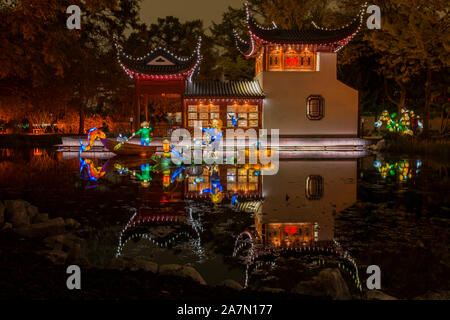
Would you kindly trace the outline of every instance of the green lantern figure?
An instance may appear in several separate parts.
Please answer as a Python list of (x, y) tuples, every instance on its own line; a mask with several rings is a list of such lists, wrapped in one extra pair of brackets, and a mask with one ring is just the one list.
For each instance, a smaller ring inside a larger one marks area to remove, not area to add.
[(140, 175), (138, 172), (136, 175), (141, 181), (141, 185), (144, 187), (148, 187), (149, 186), (151, 181), (152, 181), (152, 178), (150, 174), (153, 167), (150, 167), (149, 163), (145, 164), (146, 165), (142, 164), (141, 167), (141, 171)]
[(134, 135), (141, 135), (141, 145), (144, 146), (149, 146), (149, 144), (151, 140), (150, 136), (150, 132), (152, 129), (147, 121), (144, 121), (141, 125), (141, 129), (137, 131)]

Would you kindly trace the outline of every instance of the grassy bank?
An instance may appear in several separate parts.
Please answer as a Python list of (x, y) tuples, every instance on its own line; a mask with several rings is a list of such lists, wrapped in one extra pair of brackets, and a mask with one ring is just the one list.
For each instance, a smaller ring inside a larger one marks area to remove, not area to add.
[(46, 135), (38, 135), (16, 134), (0, 134), (0, 148), (22, 148), (39, 147), (46, 148), (54, 146), (56, 144), (61, 144), (62, 142), (61, 138), (63, 135), (50, 134)]

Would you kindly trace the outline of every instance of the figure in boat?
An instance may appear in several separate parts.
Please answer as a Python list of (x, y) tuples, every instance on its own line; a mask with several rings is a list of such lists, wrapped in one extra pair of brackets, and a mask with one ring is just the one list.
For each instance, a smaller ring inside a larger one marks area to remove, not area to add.
[(147, 121), (145, 121), (141, 123), (141, 129), (137, 131), (134, 135), (141, 135), (141, 145), (144, 146), (149, 146), (149, 144), (151, 140), (150, 136), (150, 132), (152, 129)]

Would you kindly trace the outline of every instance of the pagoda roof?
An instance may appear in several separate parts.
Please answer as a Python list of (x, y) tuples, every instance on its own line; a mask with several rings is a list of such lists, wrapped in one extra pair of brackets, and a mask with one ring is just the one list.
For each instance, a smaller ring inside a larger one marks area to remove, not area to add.
[(190, 57), (184, 58), (179, 57), (166, 49), (160, 47), (153, 50), (143, 57), (135, 58), (128, 55), (116, 44), (118, 62), (124, 70), (131, 78), (146, 79), (192, 79), (198, 72), (202, 58), (203, 58), (200, 52), (201, 38), (199, 38), (197, 47)]
[(236, 31), (235, 33), (236, 44), (241, 53), (248, 57), (253, 56), (256, 52), (256, 46), (263, 43), (297, 45), (311, 45), (323, 48), (330, 48), (334, 51), (337, 51), (347, 44), (356, 34), (362, 25), (365, 6), (363, 6), (358, 15), (352, 22), (338, 29), (334, 29), (322, 28), (313, 23), (313, 28), (303, 30), (293, 29), (281, 29), (273, 22), (271, 26), (265, 27), (258, 24), (251, 14), (247, 2), (246, 5), (247, 24), (250, 40), (246, 41), (239, 37)]
[(185, 97), (216, 97), (239, 98), (264, 98), (264, 93), (260, 86), (258, 81), (229, 81), (225, 82), (217, 81), (188, 81), (186, 85)]

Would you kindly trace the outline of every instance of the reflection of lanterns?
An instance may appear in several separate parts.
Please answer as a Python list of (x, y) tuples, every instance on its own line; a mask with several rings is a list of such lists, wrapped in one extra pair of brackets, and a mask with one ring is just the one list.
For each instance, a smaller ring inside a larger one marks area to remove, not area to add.
[(223, 195), (222, 192), (218, 192), (215, 194), (210, 193), (212, 194), (210, 194), (211, 198), (211, 201), (214, 203), (221, 203), (223, 199)]
[(164, 139), (163, 142), (163, 152), (165, 153), (169, 153), (170, 151), (170, 141), (168, 139)]
[(163, 187), (167, 187), (170, 186), (170, 170), (165, 170), (163, 173)]

